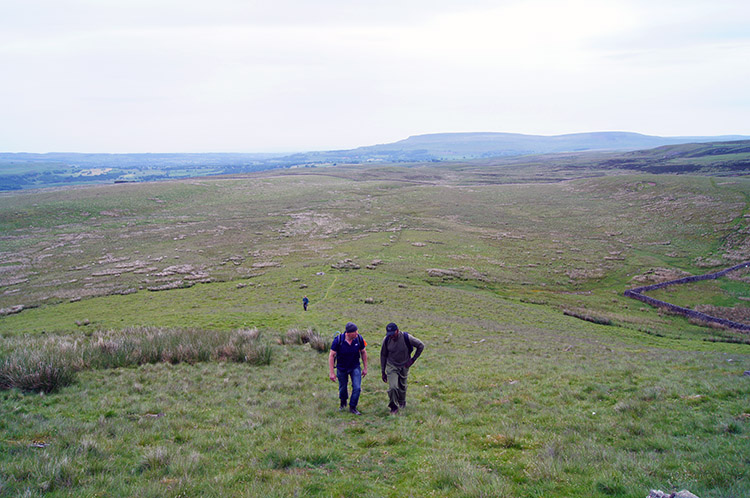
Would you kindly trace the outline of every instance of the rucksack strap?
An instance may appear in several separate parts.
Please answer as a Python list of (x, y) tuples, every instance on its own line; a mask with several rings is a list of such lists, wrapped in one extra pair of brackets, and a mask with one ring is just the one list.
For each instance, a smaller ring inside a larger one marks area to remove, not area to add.
[(409, 356), (411, 356), (413, 349), (413, 347), (409, 338), (409, 337), (408, 333), (404, 332), (402, 332), (404, 336), (404, 338), (408, 351)]
[(334, 342), (335, 342), (336, 347), (335, 351), (338, 352), (342, 343), (345, 339), (345, 333), (340, 333), (342, 334), (338, 335)]

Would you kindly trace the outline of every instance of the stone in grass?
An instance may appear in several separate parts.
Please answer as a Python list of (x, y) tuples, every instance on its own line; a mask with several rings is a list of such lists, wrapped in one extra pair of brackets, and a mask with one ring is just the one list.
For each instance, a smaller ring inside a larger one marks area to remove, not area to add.
[(699, 498), (687, 490), (682, 490), (678, 492), (674, 493), (665, 493), (660, 490), (651, 490), (651, 491), (647, 498)]

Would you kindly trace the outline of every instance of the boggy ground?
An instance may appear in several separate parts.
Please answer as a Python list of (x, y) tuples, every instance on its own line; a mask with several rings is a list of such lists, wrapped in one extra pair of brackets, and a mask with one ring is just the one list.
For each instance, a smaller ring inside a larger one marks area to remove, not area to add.
[[(749, 495), (750, 376), (750, 348), (744, 344), (704, 341), (744, 339), (737, 331), (707, 329), (623, 298), (622, 291), (657, 267), (698, 273), (747, 259), (747, 180), (664, 176), (617, 176), (550, 184), (463, 186), (449, 177), (417, 184), (383, 178), (359, 182), (344, 168), (340, 178), (309, 173), (84, 188), (0, 195), (1, 309), (28, 308), (0, 318), (0, 332), (6, 337), (58, 335), (86, 338), (93, 330), (145, 326), (226, 330), (256, 326), (272, 345), (273, 359), (267, 367), (218, 361), (82, 371), (74, 384), (44, 396), (2, 390), (0, 495), (287, 496), (646, 496), (649, 488), (690, 490), (703, 498)], [(364, 383), (361, 419), (337, 412), (336, 386), (326, 379), (326, 356), (305, 346), (274, 344), (289, 327), (309, 327), (328, 337), (350, 320), (358, 323), (375, 361), (385, 324), (392, 320), (428, 344), (410, 378), (409, 405), (403, 416), (389, 418), (376, 364)], [(734, 282), (705, 291), (703, 305), (746, 306), (747, 288)], [(607, 319), (613, 326), (597, 325), (563, 314), (566, 310)], [(330, 267), (348, 259), (360, 266), (356, 271)], [(300, 309), (303, 293), (311, 298), (310, 312)], [(147, 290), (181, 281), (175, 290)]]

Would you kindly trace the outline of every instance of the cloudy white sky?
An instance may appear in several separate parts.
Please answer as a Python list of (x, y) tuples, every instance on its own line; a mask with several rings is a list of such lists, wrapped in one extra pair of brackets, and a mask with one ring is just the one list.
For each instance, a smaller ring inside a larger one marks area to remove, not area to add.
[(0, 151), (157, 152), (262, 152), (338, 149), (396, 141), (412, 135), (439, 132), (490, 131), (551, 135), (590, 131), (630, 131), (664, 136), (750, 134), (750, 2), (743, 0), (125, 0), (0, 0)]

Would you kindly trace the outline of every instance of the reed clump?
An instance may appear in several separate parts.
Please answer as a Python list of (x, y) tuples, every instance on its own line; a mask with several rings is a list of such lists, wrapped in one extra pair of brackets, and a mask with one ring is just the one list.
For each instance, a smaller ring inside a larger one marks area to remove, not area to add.
[(148, 327), (140, 327), (114, 331), (99, 331), (88, 337), (57, 336), (42, 339), (30, 337), (20, 338), (7, 345), (7, 350), (0, 353), (0, 389), (18, 388), (25, 391), (52, 392), (74, 382), (76, 373), (83, 370), (118, 368), (158, 363), (194, 363), (212, 361), (230, 361), (260, 365), (271, 364), (273, 353), (272, 347), (260, 339), (260, 333), (256, 328), (235, 330), (231, 332)]

